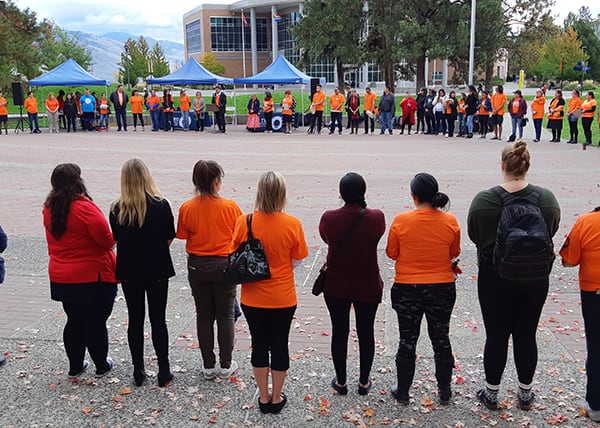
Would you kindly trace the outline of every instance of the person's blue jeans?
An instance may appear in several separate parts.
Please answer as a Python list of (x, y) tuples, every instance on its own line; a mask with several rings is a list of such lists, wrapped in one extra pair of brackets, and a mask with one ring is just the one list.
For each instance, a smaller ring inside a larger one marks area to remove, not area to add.
[(184, 130), (189, 130), (189, 111), (185, 111), (181, 110), (183, 125)]
[(389, 133), (392, 134), (392, 113), (390, 112), (381, 112), (381, 124), (382, 122), (381, 130), (381, 134), (385, 133), (386, 129), (389, 130)]
[(435, 112), (435, 119), (434, 134), (443, 133), (447, 132), (446, 131), (445, 116), (443, 112)]
[(459, 113), (458, 116), (458, 127), (459, 135), (462, 135), (466, 133), (467, 132), (466, 127), (466, 123), (465, 114), (463, 113)]
[(28, 111), (28, 118), (30, 131), (39, 131), (38, 113), (29, 113)]
[(102, 128), (108, 128), (108, 121), (109, 115), (107, 114), (100, 114), (99, 126)]
[(474, 115), (467, 115), (466, 121), (468, 134), (473, 134), (473, 121)]
[(150, 115), (152, 123), (152, 130), (157, 131), (158, 131), (159, 127), (159, 114), (160, 114), (159, 110), (152, 110), (151, 112), (150, 110)]
[(539, 141), (541, 139), (541, 135), (542, 125), (543, 119), (539, 118), (540, 119), (533, 119), (533, 122), (535, 131), (535, 135), (536, 135), (535, 139)]
[(586, 395), (586, 400), (593, 410), (600, 410), (600, 294), (593, 292), (581, 291), (581, 297), (582, 311), (585, 328), (587, 350), (586, 369), (587, 378)]
[(127, 130), (127, 126), (126, 109), (115, 109), (116, 120), (118, 129), (119, 131), (123, 127), (124, 130)]
[(335, 130), (336, 124), (337, 122), (338, 129), (340, 134), (342, 131), (342, 113), (340, 112), (331, 112), (331, 116), (330, 133), (333, 133)]
[(518, 131), (518, 139), (522, 138), (523, 135), (522, 118), (514, 117), (511, 118), (512, 124), (512, 135), (517, 135), (517, 129)]

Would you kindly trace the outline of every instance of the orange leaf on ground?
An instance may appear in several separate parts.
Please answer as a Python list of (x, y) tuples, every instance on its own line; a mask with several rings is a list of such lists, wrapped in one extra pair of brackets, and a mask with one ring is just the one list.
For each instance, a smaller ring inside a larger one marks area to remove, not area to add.
[(131, 387), (125, 386), (118, 391), (118, 394), (124, 396), (122, 395), (127, 395), (132, 393)]
[(86, 414), (90, 413), (92, 410), (92, 408), (88, 406), (82, 408), (82, 412)]

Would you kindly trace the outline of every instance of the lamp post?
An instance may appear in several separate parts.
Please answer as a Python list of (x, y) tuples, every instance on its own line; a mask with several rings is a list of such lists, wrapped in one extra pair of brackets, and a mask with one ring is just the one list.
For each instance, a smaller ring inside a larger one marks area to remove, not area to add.
[(476, 0), (471, 0), (471, 17), (470, 34), (469, 57), (468, 85), (473, 85), (474, 63), (475, 36), (476, 14)]
[(128, 62), (126, 69), (127, 75), (127, 82), (128, 92), (131, 88), (130, 81), (130, 77), (129, 70), (131, 63), (130, 65), (131, 58), (130, 60), (129, 50), (126, 44), (124, 47), (124, 48)]
[(582, 46), (582, 59), (581, 66), (582, 70), (581, 83), (581, 91), (583, 94), (584, 86), (584, 76), (586, 68), (586, 63), (585, 58), (586, 50), (587, 50), (586, 46)]

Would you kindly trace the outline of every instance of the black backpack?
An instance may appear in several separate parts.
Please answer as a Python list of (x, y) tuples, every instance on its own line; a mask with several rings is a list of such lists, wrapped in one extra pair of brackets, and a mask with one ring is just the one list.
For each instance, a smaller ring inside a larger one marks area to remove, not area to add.
[(542, 189), (533, 185), (533, 192), (524, 196), (516, 196), (506, 191), (500, 186), (495, 186), (490, 190), (502, 200), (503, 206), (497, 228), (496, 239), (492, 254), (493, 266), (498, 277), (502, 279), (522, 283), (534, 283), (547, 280), (555, 258), (553, 243), (539, 205), (542, 197)]

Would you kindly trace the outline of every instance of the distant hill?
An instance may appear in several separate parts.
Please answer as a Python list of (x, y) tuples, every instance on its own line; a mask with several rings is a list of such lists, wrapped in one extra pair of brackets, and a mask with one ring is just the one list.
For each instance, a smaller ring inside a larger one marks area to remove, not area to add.
[[(99, 36), (92, 34), (79, 31), (70, 31), (69, 34), (76, 36), (81, 44), (89, 48), (92, 54), (92, 74), (99, 78), (109, 80), (115, 83), (121, 53), (123, 50), (124, 44), (128, 38), (138, 39), (138, 36), (126, 33), (116, 32), (110, 32)], [(172, 70), (176, 64), (181, 65), (184, 61), (184, 45), (181, 43), (163, 40), (158, 41), (166, 55)], [(156, 40), (150, 37), (145, 37), (151, 48), (158, 40)]]

